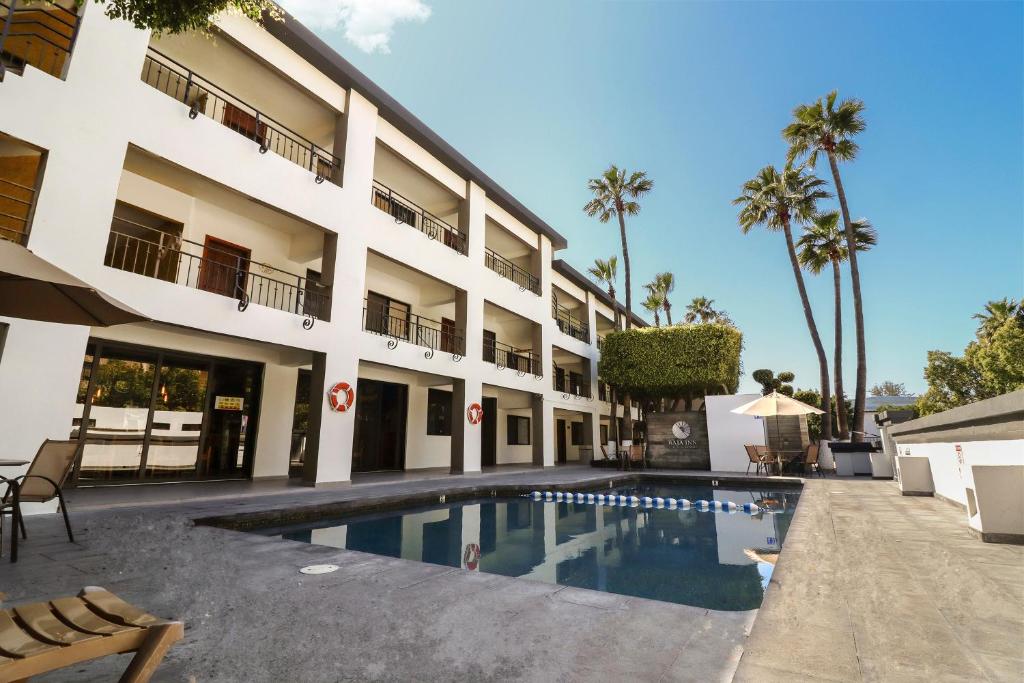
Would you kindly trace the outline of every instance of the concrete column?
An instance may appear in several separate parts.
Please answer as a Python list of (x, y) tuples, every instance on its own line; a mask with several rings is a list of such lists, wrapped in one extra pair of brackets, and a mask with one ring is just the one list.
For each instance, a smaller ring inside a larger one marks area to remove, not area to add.
[[(377, 110), (370, 102), (356, 92), (349, 89), (346, 104), (346, 110), (343, 117), (344, 121), (340, 127), (344, 136), (343, 150), (344, 154), (342, 177), (342, 184), (344, 188), (355, 193), (357, 197), (364, 197), (368, 208), (370, 204), (376, 143)], [(338, 140), (334, 142), (337, 148)]]
[(481, 435), (482, 423), (471, 424), (467, 412), (472, 403), (482, 404), (482, 384), (479, 379), (472, 378), (468, 379), (453, 379), (451, 455), (451, 473), (481, 472)]
[(585, 450), (581, 451), (580, 464), (590, 464), (591, 459), (595, 458), (599, 458), (600, 446), (600, 416), (597, 408), (592, 411), (583, 413), (583, 418), (584, 444), (590, 448), (589, 455)]
[(259, 414), (267, 418), (260, 421), (253, 471), (253, 478), (288, 477), (289, 466), (291, 439), (291, 422), (289, 418), (294, 412), (298, 368), (272, 364), (266, 364), (264, 373)]
[[(554, 431), (554, 420), (553, 403), (545, 400), (543, 394), (532, 394), (532, 413), (531, 418), (533, 462), (535, 466), (551, 467), (555, 466)], [(549, 375), (550, 371), (544, 374)]]
[(460, 203), (459, 218), (459, 228), (467, 237), (467, 255), (474, 268), (484, 263), (486, 220), (486, 196), (483, 189), (471, 181), (467, 181), (465, 197)]

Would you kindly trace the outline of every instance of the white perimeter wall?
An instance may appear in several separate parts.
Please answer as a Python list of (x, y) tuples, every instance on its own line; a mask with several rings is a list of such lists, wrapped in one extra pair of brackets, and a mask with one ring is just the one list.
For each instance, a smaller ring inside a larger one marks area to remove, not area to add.
[(752, 416), (740, 415), (730, 412), (735, 408), (758, 398), (760, 394), (736, 394), (738, 395), (709, 396), (705, 398), (710, 454), (710, 466), (713, 471), (736, 471), (745, 472), (750, 462), (743, 445), (750, 444), (761, 445), (765, 444), (763, 421)]
[[(936, 494), (964, 505), (967, 504), (965, 488), (974, 486), (969, 466), (988, 465), (1024, 465), (1024, 440), (1003, 440), (1001, 441), (983, 441), (955, 443), (925, 443), (901, 444), (897, 446), (898, 454), (902, 456), (928, 457), (933, 481)], [(956, 444), (961, 447), (964, 463), (960, 465), (956, 452)]]

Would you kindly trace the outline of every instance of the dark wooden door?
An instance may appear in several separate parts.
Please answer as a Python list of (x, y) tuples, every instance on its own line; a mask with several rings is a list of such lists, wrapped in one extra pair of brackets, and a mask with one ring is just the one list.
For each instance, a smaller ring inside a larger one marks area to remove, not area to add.
[(408, 387), (405, 385), (360, 379), (357, 385), (352, 471), (402, 470), (404, 465)]
[(246, 282), (251, 251), (247, 248), (212, 237), (206, 236), (199, 276), (199, 289), (239, 299), (246, 290)]
[(482, 397), (483, 416), (481, 434), (481, 466), (496, 466), (497, 428), (497, 398)]
[(557, 463), (563, 463), (567, 462), (566, 425), (565, 420), (560, 419), (556, 421)]

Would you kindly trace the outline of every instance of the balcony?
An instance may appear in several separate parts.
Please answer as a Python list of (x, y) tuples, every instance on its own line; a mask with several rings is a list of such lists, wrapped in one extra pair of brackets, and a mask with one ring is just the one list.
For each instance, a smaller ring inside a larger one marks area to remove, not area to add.
[(588, 324), (573, 315), (569, 309), (553, 300), (552, 309), (552, 314), (560, 331), (576, 339), (585, 343), (589, 343), (590, 337)]
[(553, 366), (554, 379), (553, 388), (557, 391), (562, 393), (566, 396), (589, 399), (592, 397), (590, 385), (585, 379), (582, 373), (561, 366), (556, 363)]
[(501, 256), (489, 248), (485, 248), (485, 264), (488, 268), (517, 285), (520, 290), (528, 290), (540, 296), (540, 280), (530, 272)]
[(25, 245), (27, 240), (34, 208), (38, 184), (42, 166), (43, 152), (9, 136), (0, 133), (0, 239), (4, 239)]
[(495, 364), (498, 369), (508, 368), (515, 371), (520, 375), (531, 374), (541, 377), (540, 356), (529, 349), (516, 348), (488, 336), (485, 331), (483, 347), (483, 361)]
[(392, 216), (397, 223), (403, 223), (419, 230), (430, 239), (437, 241), (463, 255), (467, 254), (466, 236), (460, 231), (381, 183), (374, 180), (371, 201), (375, 207)]
[(189, 118), (196, 119), (200, 114), (216, 121), (257, 144), (261, 153), (272, 152), (309, 171), (317, 183), (327, 180), (340, 185), (340, 160), (331, 153), (268, 116), (263, 112), (197, 74), (166, 55), (150, 47), (147, 54), (141, 76), (142, 80), (156, 89), (189, 106)]
[(208, 239), (204, 244), (185, 239), (180, 236), (115, 216), (112, 222), (104, 262), (106, 266), (152, 278), (237, 299), (239, 311), (244, 311), (251, 303), (308, 317), (304, 324), (309, 330), (315, 319), (330, 319), (330, 288), (311, 278), (284, 271), (264, 263), (253, 261), (229, 245)]
[(27, 64), (57, 78), (62, 78), (77, 35), (80, 19), (73, 2), (65, 2), (66, 7), (59, 3), (46, 0), (30, 2), (15, 0), (0, 0), (0, 76), (1, 81), (6, 70), (21, 74)]
[(363, 329), (368, 332), (384, 336), (396, 342), (403, 341), (427, 348), (461, 356), (465, 355), (465, 337), (464, 330), (457, 328), (449, 321), (442, 322), (411, 313), (410, 307), (376, 294), (364, 299), (363, 318)]

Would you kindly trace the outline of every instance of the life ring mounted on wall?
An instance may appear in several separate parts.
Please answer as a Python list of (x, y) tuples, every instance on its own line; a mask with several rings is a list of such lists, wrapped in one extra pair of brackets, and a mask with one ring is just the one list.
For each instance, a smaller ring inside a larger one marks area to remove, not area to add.
[(330, 388), (327, 394), (330, 406), (333, 411), (340, 412), (346, 412), (351, 409), (354, 401), (354, 389), (346, 382), (338, 382)]
[(483, 420), (484, 412), (482, 406), (478, 403), (474, 402), (468, 407), (466, 412), (467, 418), (470, 424), (475, 425), (479, 424)]
[(463, 556), (463, 562), (466, 568), (471, 571), (476, 570), (479, 565), (479, 561), (481, 557), (481, 549), (479, 545), (475, 543), (470, 543), (466, 545)]

